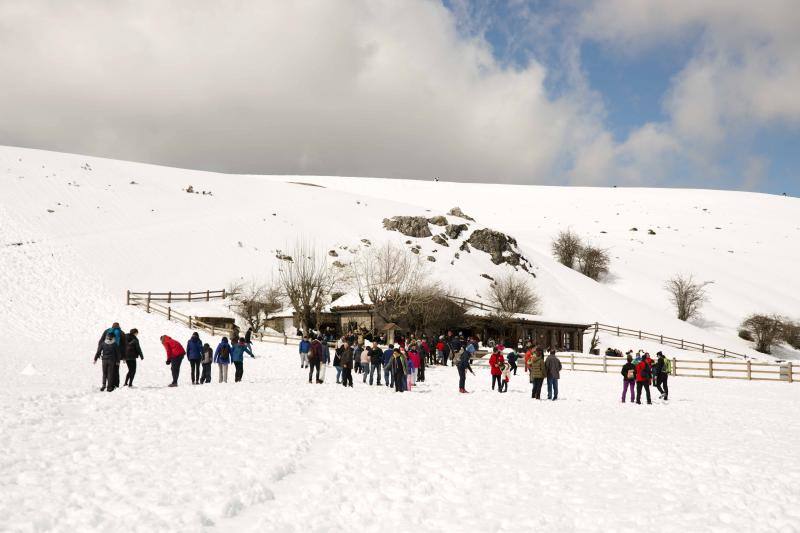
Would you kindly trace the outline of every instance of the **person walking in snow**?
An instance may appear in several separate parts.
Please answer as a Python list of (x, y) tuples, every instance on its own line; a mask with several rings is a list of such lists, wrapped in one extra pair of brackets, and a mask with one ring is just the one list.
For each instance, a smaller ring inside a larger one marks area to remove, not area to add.
[(315, 338), (311, 343), (308, 358), (309, 367), (308, 378), (308, 383), (312, 383), (313, 372), (316, 370), (316, 382), (317, 384), (321, 383), (320, 378), (320, 367), (323, 356), (323, 351), (322, 344), (319, 339)]
[(545, 367), (547, 378), (548, 396), (548, 400), (556, 401), (558, 396), (558, 382), (560, 378), (560, 372), (562, 369), (562, 365), (556, 354), (555, 350), (551, 349), (549, 354), (545, 361)]
[(165, 363), (171, 367), (172, 382), (168, 387), (177, 387), (181, 364), (186, 351), (179, 342), (163, 334), (160, 338), (161, 342), (165, 349), (167, 358)]
[(207, 383), (211, 383), (211, 368), (213, 359), (214, 351), (207, 342), (203, 346), (201, 363), (202, 367), (202, 372), (200, 380), (200, 384)]
[(515, 375), (517, 374), (517, 366), (516, 362), (519, 356), (516, 352), (512, 350), (506, 357), (508, 363), (510, 367), (510, 371)]
[(106, 390), (111, 393), (116, 387), (113, 378), (115, 370), (119, 365), (120, 357), (120, 350), (118, 346), (113, 332), (108, 332), (98, 345), (94, 360), (95, 365), (98, 359), (101, 359), (102, 369), (102, 382), (101, 391)]
[(446, 344), (444, 341), (444, 337), (440, 336), (436, 344), (437, 365), (438, 364), (446, 366), (447, 358), (445, 350), (446, 350)]
[(136, 372), (137, 362), (137, 358), (143, 359), (143, 355), (138, 338), (138, 330), (135, 328), (130, 330), (127, 336), (127, 342), (124, 354), (124, 358), (128, 369), (124, 383), (124, 386), (132, 387), (134, 377)]
[(407, 363), (400, 349), (401, 348), (393, 348), (392, 357), (390, 363), (391, 371), (395, 388), (395, 392), (403, 392), (407, 383)]
[(507, 392), (510, 379), (511, 371), (511, 367), (510, 363), (506, 362), (503, 364), (502, 375), (501, 387), (500, 392), (503, 393)]
[(354, 362), (354, 353), (348, 342), (345, 342), (342, 348), (340, 358), (342, 369), (342, 385), (345, 387), (353, 387), (353, 380), (352, 373)]
[(664, 400), (668, 400), (668, 377), (671, 371), (671, 361), (665, 357), (663, 353), (660, 350), (657, 354), (657, 361), (654, 367), (655, 379), (655, 385), (660, 394), (660, 398)]
[(495, 347), (489, 361), (490, 370), (492, 381), (492, 390), (495, 390), (495, 384), (497, 384), (498, 392), (502, 392), (502, 388), (501, 379), (503, 366), (505, 363), (502, 353)]
[(623, 390), (621, 400), (622, 404), (626, 402), (626, 394), (629, 388), (630, 392), (630, 402), (634, 403), (634, 386), (636, 382), (636, 365), (632, 362), (633, 358), (630, 351), (626, 357), (627, 361), (623, 366), (621, 370), (621, 373), (623, 377)]
[(230, 360), (231, 347), (227, 337), (223, 337), (216, 349), (214, 355), (214, 362), (218, 365), (219, 371), (219, 383), (223, 382), (227, 383), (228, 371)]
[(200, 378), (200, 370), (203, 348), (203, 344), (199, 337), (199, 333), (195, 331), (192, 334), (186, 345), (186, 349), (185, 350), (187, 358), (190, 364), (190, 368), (192, 384), (199, 384)]
[[(111, 327), (106, 329), (100, 337), (98, 344), (103, 343), (106, 338), (108, 333), (112, 333), (119, 351), (121, 358), (124, 358), (127, 341), (126, 335), (121, 328), (118, 322), (114, 322)], [(119, 365), (117, 364), (110, 369), (111, 373), (108, 377), (108, 385), (113, 388), (111, 389), (119, 387)]]
[(247, 353), (252, 357), (254, 357), (251, 350), (247, 346), (243, 337), (231, 348), (231, 361), (235, 367), (235, 382), (240, 382), (243, 375), (243, 362), (244, 354)]
[(333, 361), (333, 365), (337, 372), (336, 381), (337, 384), (340, 384), (343, 370), (342, 367), (341, 358), (344, 348), (344, 344), (336, 346)]
[(381, 374), (383, 366), (383, 351), (378, 347), (377, 342), (373, 339), (368, 354), (370, 361), (369, 384), (371, 387), (373, 384), (373, 379), (374, 375), (377, 375), (377, 385), (381, 386)]
[(467, 393), (465, 386), (466, 386), (466, 372), (469, 371), (474, 376), (474, 372), (471, 367), (471, 359), (468, 352), (463, 351), (460, 355), (458, 360), (454, 360), (459, 376), (459, 393)]
[(391, 363), (393, 355), (393, 346), (388, 346), (383, 352), (381, 362), (383, 368), (384, 374), (384, 382), (387, 387), (394, 387), (394, 378), (392, 370)]
[(311, 344), (308, 339), (308, 337), (304, 335), (302, 339), (299, 344), (299, 353), (301, 365), (301, 368), (305, 368), (308, 363), (308, 354), (311, 348)]
[(646, 352), (642, 357), (640, 361), (636, 366), (636, 403), (641, 405), (641, 394), (643, 388), (646, 394), (647, 404), (651, 404), (650, 385), (652, 377), (652, 360)]
[(359, 353), (360, 363), (363, 375), (363, 379), (362, 382), (366, 384), (368, 376), (370, 373), (370, 351), (366, 347), (360, 346), (359, 349)]
[(540, 347), (539, 349), (534, 349), (527, 363), (527, 370), (529, 373), (529, 378), (532, 384), (532, 398), (535, 399), (541, 400), (541, 393), (544, 380), (546, 376), (545, 359), (543, 351)]
[(245, 342), (247, 346), (251, 351), (252, 353), (252, 340), (253, 328), (249, 327), (245, 334)]

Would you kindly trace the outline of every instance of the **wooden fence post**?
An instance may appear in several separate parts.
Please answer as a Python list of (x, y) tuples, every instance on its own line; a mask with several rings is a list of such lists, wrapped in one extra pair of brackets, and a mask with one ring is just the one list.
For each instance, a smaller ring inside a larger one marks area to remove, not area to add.
[(638, 335), (639, 340), (643, 339), (642, 338), (642, 334), (641, 330), (639, 330)]
[(148, 313), (150, 313), (150, 300), (149, 296), (147, 300), (146, 311)]
[(191, 302), (192, 300), (192, 293), (190, 290), (188, 293), (188, 301)]
[(709, 374), (709, 378), (713, 378), (714, 377), (713, 370), (713, 359), (709, 359), (708, 361), (709, 365), (709, 370), (708, 368)]
[(752, 379), (751, 368), (751, 361), (748, 359), (746, 363), (747, 369), (746, 368), (747, 374), (747, 379), (750, 380)]
[(172, 293), (170, 290), (168, 293), (168, 303), (171, 303)]
[(168, 307), (168, 311), (167, 315), (168, 321), (171, 321), (171, 307)]
[(672, 358), (672, 375), (675, 376), (677, 375), (677, 362), (676, 358)]
[(723, 349), (723, 357), (727, 357), (726, 349)]
[(571, 364), (571, 370), (575, 371), (575, 360), (574, 353), (572, 353), (570, 354)]
[(705, 353), (705, 345), (703, 344), (701, 344), (701, 353)]
[(616, 336), (620, 336), (620, 327), (618, 326), (616, 326)]
[(222, 299), (226, 299), (226, 289), (223, 289), (222, 292)]
[(660, 344), (664, 345), (663, 344), (663, 334), (661, 334), (660, 337)]
[(188, 320), (188, 325), (189, 329), (192, 329), (192, 317), (190, 314)]
[(206, 301), (210, 301), (210, 290), (207, 290), (206, 293)]
[(127, 291), (126, 301), (126, 305), (130, 305), (130, 290)]
[(288, 344), (288, 340), (286, 335), (284, 332), (283, 337), (284, 345), (287, 345)]
[(607, 373), (607, 358), (604, 354), (603, 359), (603, 372), (606, 373)]
[(685, 340), (681, 339), (681, 350), (685, 349), (684, 348), (684, 341)]
[(211, 328), (211, 335), (214, 336), (215, 336), (215, 327), (212, 323)]
[(787, 361), (788, 377), (788, 381), (790, 384), (793, 380), (792, 372), (793, 372), (792, 366), (792, 362), (790, 360), (788, 363)]

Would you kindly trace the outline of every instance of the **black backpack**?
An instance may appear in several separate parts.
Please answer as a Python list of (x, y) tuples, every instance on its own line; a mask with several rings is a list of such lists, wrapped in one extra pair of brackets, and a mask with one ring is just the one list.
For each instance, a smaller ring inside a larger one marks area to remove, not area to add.
[(224, 345), (220, 347), (219, 358), (220, 362), (229, 362), (230, 348), (228, 345)]

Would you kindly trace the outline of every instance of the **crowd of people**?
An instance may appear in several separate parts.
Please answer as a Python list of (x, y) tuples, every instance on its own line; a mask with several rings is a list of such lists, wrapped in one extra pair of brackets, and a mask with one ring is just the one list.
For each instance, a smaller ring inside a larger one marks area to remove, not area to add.
[[(336, 383), (353, 388), (355, 374), (361, 376), (362, 383), (393, 388), (395, 392), (411, 391), (418, 383), (425, 381), (425, 368), (432, 366), (453, 366), (457, 371), (459, 393), (466, 393), (467, 372), (475, 376), (472, 364), (480, 345), (479, 338), (453, 334), (452, 330), (430, 340), (425, 336), (398, 337), (395, 343), (387, 344), (385, 337), (374, 336), (365, 330), (354, 330), (335, 340), (331, 332), (302, 335), (298, 348), (301, 369), (308, 369), (308, 383), (324, 384), (328, 365), (336, 370)], [(170, 387), (177, 387), (183, 358), (189, 361), (192, 384), (212, 383), (212, 364), (218, 365), (218, 383), (227, 383), (229, 366), (234, 365), (234, 382), (240, 382), (243, 376), (245, 355), (255, 358), (251, 345), (252, 328), (244, 336), (231, 341), (224, 336), (215, 349), (202, 341), (198, 332), (193, 332), (185, 345), (166, 335), (160, 338), (172, 376)], [(511, 377), (517, 375), (519, 357), (517, 350), (524, 351), (524, 368), (531, 386), (531, 398), (541, 400), (543, 385), (547, 382), (547, 400), (558, 400), (560, 375), (562, 364), (554, 350), (529, 342), (515, 350), (491, 340), (484, 346), (491, 351), (488, 361), (492, 390), (507, 393)], [(127, 370), (123, 386), (133, 387), (138, 360), (144, 359), (138, 336), (138, 330), (134, 328), (126, 334), (116, 322), (101, 334), (94, 361), (102, 363), (102, 390), (110, 392), (119, 387), (121, 361), (126, 362)], [(630, 402), (640, 404), (643, 390), (648, 404), (652, 404), (650, 384), (654, 382), (662, 400), (668, 400), (668, 377), (672, 370), (670, 360), (659, 351), (655, 363), (647, 352), (626, 353), (627, 362), (622, 366), (623, 387), (621, 402), (625, 403), (629, 393)]]

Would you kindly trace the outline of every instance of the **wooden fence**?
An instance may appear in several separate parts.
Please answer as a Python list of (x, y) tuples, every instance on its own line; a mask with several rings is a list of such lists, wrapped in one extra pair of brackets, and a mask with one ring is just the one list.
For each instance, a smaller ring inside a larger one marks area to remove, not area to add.
[[(640, 340), (648, 340), (655, 341), (662, 345), (669, 346), (683, 350), (688, 350), (697, 351), (714, 355), (718, 355), (724, 358), (731, 357), (738, 357), (744, 359), (749, 359), (749, 356), (722, 348), (715, 347), (704, 344), (653, 333), (599, 323), (595, 323), (593, 329), (595, 333), (599, 331), (608, 332), (620, 337), (629, 337), (636, 338)], [(591, 332), (592, 328), (586, 332)]]
[(143, 300), (169, 303), (185, 301), (185, 302), (202, 301), (208, 301), (218, 299), (225, 299), (232, 295), (225, 289), (220, 290), (212, 290), (179, 292), (137, 292), (127, 291), (126, 302), (127, 305), (139, 305), (133, 302)]
[[(800, 365), (794, 365), (790, 362), (782, 363), (756, 362), (749, 359), (744, 361), (696, 360), (689, 360), (672, 358), (672, 376), (709, 378), (716, 379), (736, 379), (756, 381), (775, 381), (800, 382)], [(615, 357), (578, 355), (573, 354), (559, 356), (564, 370), (610, 373), (620, 374), (622, 367), (626, 362), (624, 358)], [(485, 357), (472, 362), (478, 366), (485, 366), (489, 363)], [(520, 358), (519, 366), (524, 366), (524, 358)]]

